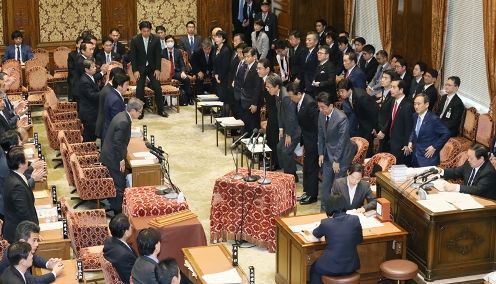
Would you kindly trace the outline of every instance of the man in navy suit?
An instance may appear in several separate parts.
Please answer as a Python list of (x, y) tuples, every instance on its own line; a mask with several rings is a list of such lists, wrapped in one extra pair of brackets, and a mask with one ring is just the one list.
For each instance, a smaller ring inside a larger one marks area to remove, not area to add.
[(267, 0), (262, 0), (260, 4), (261, 6), (261, 12), (257, 13), (254, 17), (254, 21), (258, 20), (262, 20), (264, 24), (264, 31), (267, 35), (269, 39), (269, 42), (272, 44), (274, 40), (278, 38), (277, 21), (277, 17), (274, 13), (270, 11), (271, 5), (271, 1)]
[(23, 34), (18, 29), (11, 34), (11, 38), (14, 42), (14, 44), (10, 45), (6, 48), (4, 53), (3, 62), (9, 59), (14, 59), (19, 61), (23, 63), (33, 58), (33, 55), (31, 47), (22, 43), (23, 41)]
[(295, 82), (300, 84), (300, 86), (304, 89), (306, 93), (313, 95), (314, 89), (312, 82), (315, 77), (315, 73), (319, 64), (317, 56), (317, 52), (318, 50), (317, 46), (319, 42), (318, 34), (312, 31), (307, 33), (306, 40), (306, 45), (307, 49), (303, 52), (302, 58), (304, 59), (301, 72), (296, 75)]
[(357, 57), (355, 52), (349, 52), (343, 55), (343, 64), (345, 69), (345, 73), (342, 79), (348, 79), (352, 84), (353, 88), (357, 88), (366, 89), (366, 77), (364, 72), (357, 65)]
[(166, 48), (162, 50), (162, 57), (166, 59), (171, 61), (173, 68), (170, 72), (174, 75), (171, 77), (181, 82), (182, 84), (181, 88), (183, 89), (184, 94), (181, 99), (181, 105), (186, 106), (188, 103), (193, 101), (190, 98), (189, 78), (185, 71), (185, 65), (180, 50), (174, 47), (175, 45), (175, 41), (172, 35), (166, 35), (165, 38)]
[[(377, 203), (376, 198), (372, 192), (370, 185), (367, 181), (363, 180), (363, 165), (359, 164), (352, 164), (348, 171), (348, 176), (336, 179), (332, 188), (332, 193), (339, 193), (343, 195), (346, 201), (346, 209), (351, 210), (356, 209), (357, 213), (363, 213), (369, 210), (377, 209), (375, 208)], [(367, 204), (364, 203), (366, 199)]]
[(113, 118), (119, 113), (125, 111), (125, 104), (123, 96), (124, 92), (128, 89), (130, 79), (128, 75), (124, 73), (117, 73), (114, 77), (112, 81), (112, 88), (110, 88), (109, 92), (105, 99), (104, 104), (104, 120), (102, 132), (102, 140), (104, 139), (108, 128)]
[(109, 36), (112, 40), (112, 49), (113, 53), (118, 54), (121, 58), (125, 56), (123, 55), (126, 55), (126, 49), (124, 45), (119, 41), (120, 36), (120, 32), (118, 28), (112, 28), (110, 31)]
[(103, 48), (101, 51), (96, 54), (95, 59), (97, 65), (100, 66), (104, 64), (108, 64), (112, 61), (119, 61), (121, 60), (121, 56), (113, 51), (113, 42), (111, 38), (107, 36), (105, 36), (102, 40), (102, 44)]
[(138, 248), (140, 255), (136, 260), (134, 264), (131, 272), (132, 278), (132, 282), (136, 284), (141, 284), (158, 283), (155, 274), (155, 270), (159, 261), (158, 258), (158, 254), (160, 253), (161, 245), (160, 238), (161, 238), (160, 234), (157, 229), (153, 228), (147, 228), (141, 230), (138, 234), (136, 242), (137, 242)]
[(109, 224), (109, 228), (112, 236), (105, 240), (103, 248), (103, 254), (106, 260), (110, 262), (117, 272), (121, 281), (126, 284), (129, 283), (132, 268), (136, 260), (137, 255), (133, 248), (126, 242), (132, 234), (133, 230), (126, 215), (122, 214), (118, 214), (112, 218)]
[(413, 79), (412, 75), (407, 71), (407, 62), (405, 58), (401, 56), (396, 56), (396, 61), (393, 67), (394, 67), (396, 72), (404, 82), (405, 86), (405, 94), (410, 91), (411, 82)]
[(28, 282), (24, 275), (31, 267), (33, 263), (33, 255), (31, 252), (31, 247), (28, 243), (22, 242), (16, 242), (9, 246), (6, 252), (8, 258), (11, 263), (11, 265), (6, 268), (0, 279), (0, 283), (17, 284), (26, 284), (32, 282)]
[(418, 167), (435, 166), (440, 163), (440, 152), (445, 143), (447, 142), (450, 136), (450, 133), (448, 129), (435, 114), (429, 110), (429, 97), (427, 94), (421, 93), (414, 98), (414, 106), (416, 113), (413, 115), (414, 127), (409, 140), (407, 152), (412, 153), (413, 151), (412, 160), (413, 166)]
[(195, 30), (196, 26), (194, 21), (188, 21), (186, 25), (187, 34), (185, 35), (180, 37), (180, 41), (179, 45), (181, 49), (185, 50), (188, 54), (189, 58), (191, 58), (194, 52), (198, 50), (202, 41), (200, 36), (199, 35), (195, 35)]
[(99, 138), (103, 140), (104, 136), (102, 136), (102, 131), (104, 126), (105, 118), (105, 100), (108, 94), (112, 92), (113, 89), (112, 82), (113, 79), (117, 73), (121, 73), (125, 74), (125, 72), (123, 68), (117, 67), (115, 67), (110, 70), (109, 75), (109, 79), (105, 85), (100, 91), (99, 96), (99, 104), (97, 120), (96, 119), (95, 135)]

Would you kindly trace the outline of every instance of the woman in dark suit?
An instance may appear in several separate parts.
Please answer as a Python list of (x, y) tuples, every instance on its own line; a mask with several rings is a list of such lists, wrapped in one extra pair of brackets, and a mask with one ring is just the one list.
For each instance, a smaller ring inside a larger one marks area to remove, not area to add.
[(360, 268), (360, 262), (357, 250), (357, 245), (363, 241), (362, 228), (358, 217), (354, 215), (348, 215), (345, 213), (347, 206), (344, 196), (339, 193), (331, 193), (326, 212), (329, 218), (322, 220), (320, 225), (313, 231), (313, 235), (318, 238), (325, 236), (327, 244), (322, 255), (311, 267), (311, 284), (322, 284), (321, 278), (323, 275), (334, 276), (338, 276), (347, 275), (353, 273)]
[(232, 98), (228, 96), (227, 88), (228, 80), (228, 75), (230, 64), (231, 54), (231, 50), (227, 42), (227, 33), (221, 30), (216, 33), (214, 40), (216, 48), (213, 61), (213, 74), (215, 79), (216, 91), (220, 101), (224, 102), (224, 106), (222, 116), (229, 116), (229, 106), (232, 102)]

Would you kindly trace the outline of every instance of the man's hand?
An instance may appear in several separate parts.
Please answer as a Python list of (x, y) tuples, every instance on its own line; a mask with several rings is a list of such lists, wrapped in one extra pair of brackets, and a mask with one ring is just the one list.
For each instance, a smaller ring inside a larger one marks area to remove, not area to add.
[(109, 71), (109, 65), (107, 64), (102, 64), (100, 68), (101, 72), (106, 73)]
[(249, 108), (249, 109), (252, 114), (256, 112), (257, 110), (257, 106), (255, 105), (251, 105)]
[[(201, 80), (203, 80), (204, 76), (204, 74), (201, 70), (198, 74), (198, 78)], [(234, 85), (234, 80), (233, 82), (233, 87)]]
[(410, 155), (412, 151), (410, 147), (409, 149), (409, 146), (404, 146), (402, 149), (405, 156), (406, 156)]
[(287, 135), (285, 137), (285, 147), (289, 147), (291, 145), (292, 139), (291, 141), (291, 136)]
[(63, 261), (62, 263), (61, 261), (59, 262), (53, 267), (52, 272), (54, 272), (58, 277), (62, 271), (63, 271), (64, 267)]
[(364, 213), (367, 211), (362, 207), (359, 208), (355, 210), (357, 211), (355, 212), (360, 213)]
[(318, 87), (320, 86), (320, 82), (313, 81), (312, 84), (313, 86)]
[(159, 70), (155, 70), (154, 73), (155, 79), (158, 81), (160, 81), (160, 71)]
[(458, 190), (459, 185), (451, 183), (450, 184), (449, 182), (445, 184), (444, 189), (445, 191), (450, 192), (454, 192)]
[(340, 169), (340, 164), (337, 162), (333, 162), (332, 167), (332, 169), (335, 174), (339, 173)]
[(215, 79), (218, 84), (220, 84), (220, 80), (218, 74), (215, 74)]
[(432, 145), (430, 146), (427, 148), (426, 148), (424, 156), (427, 158), (431, 158), (434, 154), (436, 150)]
[(324, 156), (323, 155), (319, 155), (319, 157), (318, 161), (319, 167), (321, 167), (324, 161)]
[(46, 175), (46, 170), (44, 169), (34, 169), (31, 175), (31, 178), (37, 182), (40, 181), (42, 181)]
[(46, 266), (46, 268), (53, 270), (55, 266), (59, 263), (61, 263), (62, 259), (60, 258), (51, 258), (47, 261)]
[(373, 90), (369, 85), (366, 89), (367, 94), (371, 95), (373, 91)]
[(16, 123), (16, 126), (19, 127), (24, 127), (28, 125), (28, 117), (26, 116), (21, 117)]
[(138, 81), (140, 77), (140, 73), (137, 71), (136, 71), (133, 73), (136, 80), (137, 81)]
[(13, 103), (14, 107), (14, 110), (17, 115), (21, 116), (25, 114), (26, 110), (26, 101), (22, 100), (20, 100)]
[(32, 165), (33, 169), (38, 170), (46, 169), (46, 162), (40, 159), (36, 159), (38, 160), (33, 161), (31, 165)]
[(376, 137), (380, 140), (384, 139), (385, 135), (382, 131), (379, 131), (379, 133), (377, 133)]
[(125, 160), (121, 160), (119, 166), (119, 170), (122, 172), (126, 171), (125, 170)]
[(278, 137), (280, 141), (283, 137), (284, 135), (284, 130), (283, 129), (279, 129), (279, 134)]

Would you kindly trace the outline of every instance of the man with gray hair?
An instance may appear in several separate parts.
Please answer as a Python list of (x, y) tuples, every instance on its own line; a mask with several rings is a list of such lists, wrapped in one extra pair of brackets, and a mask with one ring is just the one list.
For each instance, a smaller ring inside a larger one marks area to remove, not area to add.
[(126, 186), (125, 173), (125, 159), (127, 155), (127, 149), (131, 135), (131, 124), (133, 119), (138, 119), (142, 113), (144, 103), (140, 100), (136, 98), (131, 98), (126, 106), (126, 110), (119, 113), (113, 118), (107, 130), (102, 147), (100, 157), (102, 163), (107, 167), (112, 178), (116, 189), (116, 197), (110, 200), (111, 209), (113, 210), (116, 215), (122, 212), (122, 204), (124, 189)]
[(210, 80), (212, 72), (213, 66), (213, 58), (214, 52), (212, 52), (212, 42), (208, 39), (204, 39), (201, 44), (201, 48), (194, 51), (191, 57), (191, 71), (196, 80), (197, 88), (199, 94), (203, 93), (206, 89), (204, 83), (206, 79)]

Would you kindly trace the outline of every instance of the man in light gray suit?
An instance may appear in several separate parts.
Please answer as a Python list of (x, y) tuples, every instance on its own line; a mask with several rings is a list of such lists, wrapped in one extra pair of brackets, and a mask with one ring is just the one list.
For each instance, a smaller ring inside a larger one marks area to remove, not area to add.
[[(366, 211), (375, 209), (377, 203), (376, 198), (373, 194), (371, 190), (370, 185), (366, 180), (362, 180), (363, 174), (363, 166), (360, 164), (354, 164), (350, 166), (348, 172), (348, 176), (336, 179), (332, 188), (331, 193), (339, 193), (344, 196), (347, 202), (347, 210), (356, 209), (358, 213), (363, 213)], [(365, 200), (367, 200), (367, 204), (363, 205)]]
[(376, 59), (379, 65), (378, 66), (375, 74), (371, 81), (369, 83), (366, 89), (368, 94), (370, 95), (374, 95), (381, 92), (382, 90), (381, 81), (382, 75), (385, 70), (391, 69), (391, 67), (388, 60), (388, 54), (385, 50), (381, 50), (376, 53)]
[(317, 102), (320, 112), (318, 120), (318, 143), (319, 165), (322, 169), (323, 175), (323, 180), (321, 186), (321, 211), (325, 212), (333, 183), (336, 178), (345, 176), (347, 170), (350, 165), (357, 150), (357, 146), (354, 142), (350, 140), (349, 127), (347, 116), (341, 110), (334, 108), (334, 103), (338, 100), (336, 94), (331, 94), (323, 92), (317, 96)]
[(137, 258), (131, 272), (131, 276), (133, 284), (141, 284), (158, 283), (156, 278), (155, 269), (159, 263), (158, 256), (160, 252), (160, 233), (156, 229), (152, 228), (147, 228), (142, 230), (138, 233), (137, 240), (137, 244), (140, 257)]

